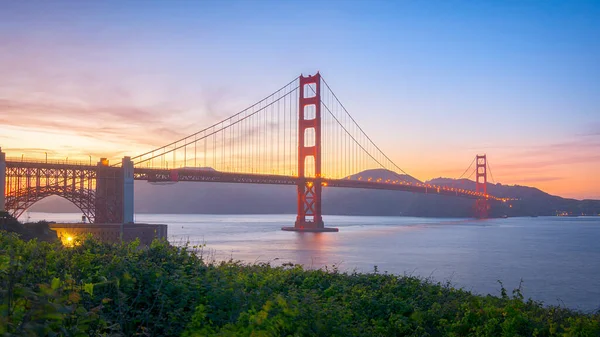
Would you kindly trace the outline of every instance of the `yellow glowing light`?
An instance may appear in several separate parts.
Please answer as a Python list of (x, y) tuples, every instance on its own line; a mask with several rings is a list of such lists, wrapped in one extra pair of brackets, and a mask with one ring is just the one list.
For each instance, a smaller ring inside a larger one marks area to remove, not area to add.
[(69, 234), (65, 234), (62, 238), (62, 244), (67, 247), (72, 247), (76, 244), (75, 243), (74, 237)]

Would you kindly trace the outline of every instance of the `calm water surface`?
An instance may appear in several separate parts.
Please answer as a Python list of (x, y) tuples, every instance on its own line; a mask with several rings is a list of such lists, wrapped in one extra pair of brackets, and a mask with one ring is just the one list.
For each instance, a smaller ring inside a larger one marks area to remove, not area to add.
[[(600, 217), (550, 217), (495, 219), (488, 220), (391, 217), (324, 216), (326, 226), (339, 227), (339, 233), (303, 233), (283, 232), (279, 228), (293, 224), (296, 215), (193, 215), (137, 214), (136, 222), (169, 224), (169, 241), (175, 244), (190, 243), (206, 243), (206, 252), (218, 260), (231, 258), (249, 262), (298, 263), (310, 268), (335, 265), (345, 271), (373, 271), (374, 265), (382, 272), (432, 277), (438, 281), (450, 281), (457, 286), (483, 294), (499, 294), (499, 279), (510, 290), (517, 287), (522, 279), (525, 296), (553, 304), (588, 311), (600, 309)], [(31, 220), (77, 221), (81, 214), (62, 214), (30, 213)]]

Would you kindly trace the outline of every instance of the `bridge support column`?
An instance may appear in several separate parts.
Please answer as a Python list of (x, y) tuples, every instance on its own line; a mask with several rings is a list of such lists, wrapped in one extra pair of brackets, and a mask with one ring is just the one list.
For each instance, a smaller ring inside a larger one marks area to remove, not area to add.
[(476, 192), (483, 193), (487, 197), (476, 200), (475, 207), (475, 213), (477, 218), (487, 218), (488, 214), (489, 206), (487, 196), (487, 161), (485, 153), (484, 155), (476, 155)]
[(96, 180), (96, 223), (132, 223), (134, 220), (134, 174), (133, 162), (130, 157), (123, 157), (121, 167), (110, 167), (106, 159), (102, 158), (98, 165)]
[[(321, 80), (319, 72), (315, 75), (306, 77), (300, 75), (299, 80), (299, 104), (298, 135), (298, 158), (297, 217), (294, 227), (283, 227), (281, 230), (307, 232), (337, 232), (338, 228), (326, 228), (322, 219), (321, 200), (322, 191), (321, 174)], [(314, 169), (309, 168), (309, 175), (314, 172), (314, 176), (307, 177), (306, 162), (309, 157), (313, 157)]]
[(0, 198), (0, 212), (2, 212), (6, 211), (5, 197), (6, 193), (6, 160), (5, 153), (2, 152), (0, 147), (0, 193), (1, 191)]
[(123, 184), (123, 223), (134, 223), (134, 168), (133, 163), (130, 157), (124, 157), (122, 160)]
[(94, 223), (123, 223), (124, 210), (123, 209), (124, 175), (121, 167), (110, 167), (106, 158), (102, 158), (97, 167), (95, 202), (96, 209)]

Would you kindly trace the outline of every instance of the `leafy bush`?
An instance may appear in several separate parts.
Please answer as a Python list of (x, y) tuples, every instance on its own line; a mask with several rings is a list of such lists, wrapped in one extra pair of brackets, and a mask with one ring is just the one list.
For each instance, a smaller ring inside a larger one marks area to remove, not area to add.
[(557, 307), (545, 307), (534, 301), (525, 301), (518, 288), (510, 297), (504, 289), (500, 297), (474, 295), (451, 286), (411, 277), (402, 277), (376, 273), (341, 273), (337, 270), (304, 270), (301, 266), (291, 264), (275, 267), (265, 264), (246, 265), (238, 262), (204, 263), (200, 247), (174, 247), (165, 242), (156, 241), (149, 247), (140, 247), (138, 243), (111, 245), (87, 239), (70, 248), (54, 243), (21, 240), (14, 234), (0, 231), (0, 335), (42, 336), (47, 335), (82, 336), (416, 336), (600, 336), (600, 314), (584, 314)]

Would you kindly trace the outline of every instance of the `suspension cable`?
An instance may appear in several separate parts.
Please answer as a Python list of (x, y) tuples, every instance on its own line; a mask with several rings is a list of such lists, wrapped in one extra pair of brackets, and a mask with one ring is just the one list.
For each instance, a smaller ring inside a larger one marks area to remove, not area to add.
[[(473, 160), (469, 166), (463, 173), (463, 174), (456, 179), (457, 180), (461, 179), (469, 170), (472, 166), (476, 159), (476, 157), (474, 157)], [(469, 177), (471, 176), (473, 172), (472, 172), (470, 176)]]
[[(289, 86), (296, 81), (300, 77), (297, 77), (288, 83), (261, 100), (247, 108), (235, 114), (201, 130), (191, 135), (185, 137), (173, 142), (158, 148), (136, 156), (131, 158), (133, 160), (144, 156), (152, 153), (159, 150), (164, 149), (175, 144), (179, 142), (184, 141), (190, 138), (206, 131), (211, 128), (215, 127), (220, 124), (222, 124), (231, 119), (238, 116), (243, 113), (251, 109), (265, 101), (270, 97), (274, 96), (277, 93), (283, 90)], [(291, 92), (295, 90), (299, 87), (298, 86), (290, 91)]]
[(490, 175), (492, 179), (492, 182), (495, 184), (496, 183), (494, 178), (493, 175), (491, 168), (491, 167), (488, 161), (486, 159), (486, 163), (488, 167), (489, 172), (490, 170)]
[[(406, 175), (410, 175), (390, 159), (375, 143), (366, 133), (354, 119), (352, 116), (341, 102), (335, 93), (328, 84), (322, 76), (321, 77), (322, 81), (331, 93), (337, 102), (342, 108), (345, 113), (347, 114), (354, 124), (366, 138), (375, 148), (388, 161), (397, 169)], [(381, 166), (385, 168), (384, 164)], [(362, 146), (360, 147), (364, 150)], [(352, 137), (356, 141), (356, 140)]]
[[(378, 164), (382, 167), (385, 168), (385, 167), (386, 166), (381, 163), (374, 157), (359, 143), (358, 142), (354, 136), (349, 133), (347, 129), (343, 126), (337, 118), (337, 117), (333, 115), (330, 109), (322, 102), (321, 103), (334, 119), (348, 135), (362, 150), (366, 153)], [(402, 172), (406, 174), (403, 170)]]
[[(221, 131), (226, 129), (243, 121), (263, 111), (267, 108), (273, 105), (285, 97), (292, 94), (300, 86), (297, 86), (291, 90), (284, 95), (258, 110), (239, 119), (234, 122), (230, 122), (227, 126), (220, 125), (220, 129), (213, 130), (209, 133), (204, 135), (201, 137), (196, 139), (195, 141), (201, 140), (210, 136), (215, 135)], [(138, 160), (134, 165), (140, 164), (142, 163), (163, 155), (166, 153), (172, 152), (180, 149), (189, 145), (188, 143), (183, 143), (183, 145), (177, 146), (167, 151), (160, 154), (149, 157), (145, 159)], [(183, 139), (183, 140), (187, 139), (204, 131), (210, 128), (213, 128), (220, 124), (225, 124), (223, 123), (229, 119), (223, 121), (194, 134)], [(172, 143), (164, 146), (158, 149), (164, 149), (170, 145), (176, 144), (177, 142)], [(216, 139), (213, 139), (213, 145), (216, 146)], [(139, 158), (145, 155), (140, 155), (133, 158)], [(149, 154), (157, 150), (145, 153)], [(239, 115), (239, 113), (233, 116)], [(243, 110), (245, 111), (249, 109)]]

